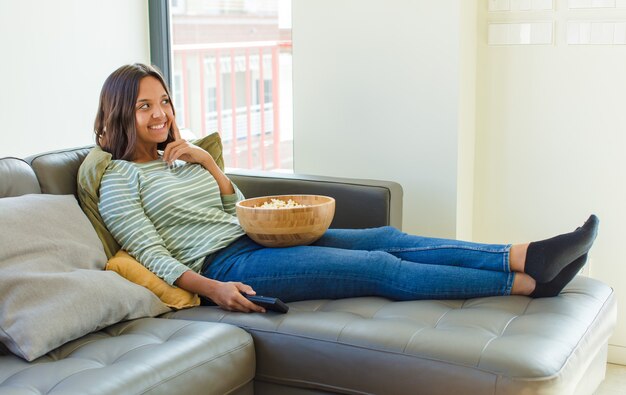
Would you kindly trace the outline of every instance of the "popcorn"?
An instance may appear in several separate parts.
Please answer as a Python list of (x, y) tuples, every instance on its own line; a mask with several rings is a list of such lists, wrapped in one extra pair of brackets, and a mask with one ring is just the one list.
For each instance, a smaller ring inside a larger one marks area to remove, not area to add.
[(275, 199), (273, 198), (268, 201), (264, 202), (261, 206), (255, 206), (255, 208), (264, 208), (279, 209), (294, 208), (303, 207), (307, 207), (307, 205), (298, 204), (290, 198), (287, 202), (281, 199)]

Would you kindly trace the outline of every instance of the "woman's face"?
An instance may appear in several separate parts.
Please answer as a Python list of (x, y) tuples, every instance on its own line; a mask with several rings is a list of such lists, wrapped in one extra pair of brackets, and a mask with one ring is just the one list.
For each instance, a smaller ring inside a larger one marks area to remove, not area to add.
[(147, 76), (140, 80), (138, 95), (135, 108), (135, 123), (137, 134), (137, 144), (149, 149), (153, 146), (166, 140), (174, 117), (173, 110), (169, 97), (159, 80), (151, 76)]

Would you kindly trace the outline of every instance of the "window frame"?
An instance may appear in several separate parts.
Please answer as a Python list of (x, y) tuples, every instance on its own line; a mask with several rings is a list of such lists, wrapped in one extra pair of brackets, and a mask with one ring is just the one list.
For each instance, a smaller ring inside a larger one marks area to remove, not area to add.
[(169, 1), (157, 0), (148, 0), (149, 22), (150, 60), (152, 64), (160, 69), (168, 86), (172, 86), (171, 53), (170, 25), (169, 8)]

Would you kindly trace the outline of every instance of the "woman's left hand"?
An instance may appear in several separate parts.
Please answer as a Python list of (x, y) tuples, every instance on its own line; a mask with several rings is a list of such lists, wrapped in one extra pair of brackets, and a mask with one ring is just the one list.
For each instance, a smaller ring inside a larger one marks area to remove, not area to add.
[(174, 119), (171, 126), (174, 137), (174, 141), (167, 145), (163, 153), (163, 160), (167, 162), (169, 165), (173, 164), (175, 160), (179, 159), (191, 163), (197, 163), (202, 165), (206, 168), (214, 161), (210, 154), (206, 151), (199, 147), (181, 138), (179, 130)]

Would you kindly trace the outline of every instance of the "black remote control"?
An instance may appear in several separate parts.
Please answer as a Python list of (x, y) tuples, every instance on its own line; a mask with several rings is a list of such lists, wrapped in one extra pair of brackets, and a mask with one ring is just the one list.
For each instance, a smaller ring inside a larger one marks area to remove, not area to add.
[(255, 304), (263, 307), (267, 310), (274, 311), (280, 313), (288, 313), (289, 307), (284, 302), (277, 298), (255, 295), (248, 295), (242, 292), (242, 295)]

